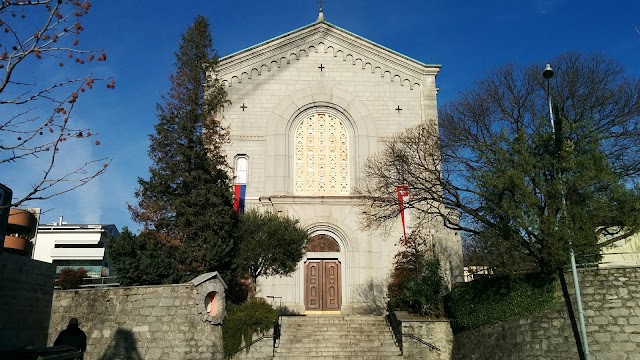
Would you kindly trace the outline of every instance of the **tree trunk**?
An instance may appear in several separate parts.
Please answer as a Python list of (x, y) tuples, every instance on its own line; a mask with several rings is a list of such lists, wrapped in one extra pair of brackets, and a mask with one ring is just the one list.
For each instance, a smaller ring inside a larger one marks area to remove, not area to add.
[(249, 276), (248, 279), (248, 300), (255, 300), (256, 296), (257, 288), (257, 277), (251, 276)]

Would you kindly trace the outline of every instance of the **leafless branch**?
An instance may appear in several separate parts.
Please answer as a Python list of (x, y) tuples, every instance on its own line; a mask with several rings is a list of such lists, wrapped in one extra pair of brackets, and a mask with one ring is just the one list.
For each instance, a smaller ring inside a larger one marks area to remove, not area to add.
[[(77, 101), (83, 93), (92, 89), (97, 82), (106, 79), (95, 79), (90, 75), (52, 82), (47, 78), (34, 78), (30, 70), (41, 61), (56, 61), (61, 70), (66, 66), (80, 66), (86, 62), (106, 60), (106, 55), (100, 50), (87, 50), (78, 48), (79, 36), (84, 29), (81, 19), (88, 13), (91, 5), (90, 0), (71, 0), (63, 2), (44, 0), (37, 1), (3, 0), (0, 4), (0, 72), (0, 107), (0, 166), (37, 158), (45, 161), (40, 178), (32, 179), (31, 190), (24, 194), (15, 194), (13, 207), (32, 200), (43, 200), (78, 188), (105, 172), (111, 160), (103, 159), (89, 161), (62, 175), (54, 171), (58, 160), (63, 156), (61, 143), (69, 141), (89, 141), (98, 134), (85, 127), (75, 126), (72, 112)], [(114, 80), (107, 84), (108, 88), (114, 88)]]

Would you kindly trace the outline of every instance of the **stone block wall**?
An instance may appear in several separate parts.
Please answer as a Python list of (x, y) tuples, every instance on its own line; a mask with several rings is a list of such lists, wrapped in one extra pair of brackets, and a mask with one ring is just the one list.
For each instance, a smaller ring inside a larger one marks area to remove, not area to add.
[[(555, 307), (538, 315), (517, 319), (502, 323), (456, 333), (454, 337), (454, 359), (466, 360), (497, 359), (579, 359), (578, 348), (579, 339), (577, 307), (571, 273), (567, 271), (564, 275), (570, 296), (573, 318), (559, 290), (558, 301)], [(578, 271), (581, 290), (591, 360), (626, 360), (639, 359), (640, 345), (640, 268), (628, 268), (590, 269)]]
[(403, 359), (444, 360), (450, 360), (452, 355), (453, 345), (453, 336), (449, 321), (427, 320), (402, 320), (402, 334), (406, 335), (411, 334), (439, 348), (439, 350), (433, 349), (412, 338), (403, 336)]
[[(272, 329), (263, 334), (252, 334), (252, 340), (254, 341), (263, 335), (266, 337), (261, 340), (249, 346), (249, 348), (240, 351), (233, 356), (233, 360), (266, 360), (273, 359), (273, 329)], [(248, 345), (243, 341), (242, 346)]]
[(26, 257), (5, 252), (0, 255), (0, 351), (14, 350), (31, 346), (39, 347), (46, 345), (49, 320), (51, 309), (55, 272), (55, 265), (39, 261)]
[(71, 317), (76, 317), (81, 321), (80, 328), (87, 334), (88, 344), (84, 360), (141, 359), (219, 359), (223, 358), (221, 327), (205, 320), (199, 308), (199, 299), (201, 295), (193, 284), (112, 288), (108, 289), (56, 290), (54, 294), (49, 331), (49, 344), (53, 343), (58, 333), (65, 328)]

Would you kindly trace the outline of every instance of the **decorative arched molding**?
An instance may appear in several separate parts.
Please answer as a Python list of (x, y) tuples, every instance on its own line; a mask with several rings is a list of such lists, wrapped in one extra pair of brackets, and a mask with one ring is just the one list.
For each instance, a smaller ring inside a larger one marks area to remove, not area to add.
[(331, 235), (327, 234), (317, 234), (312, 236), (311, 236), (305, 247), (307, 252), (340, 252), (340, 247), (338, 242)]
[[(356, 184), (361, 166), (366, 162), (366, 154), (374, 153), (377, 149), (377, 133), (375, 128), (376, 118), (366, 105), (357, 99), (354, 94), (336, 86), (312, 86), (290, 92), (287, 96), (283, 96), (279, 103), (275, 106), (267, 121), (265, 133), (266, 151), (265, 181), (265, 191), (270, 194), (293, 194), (293, 154), (292, 131), (300, 120), (300, 116), (311, 111), (332, 111), (339, 115), (349, 129), (351, 149), (350, 162), (351, 185)], [(276, 162), (285, 165), (284, 171), (276, 166)]]
[(408, 81), (410, 91), (413, 90), (415, 84), (419, 83), (419, 78), (400, 71), (386, 64), (380, 63), (375, 63), (371, 60), (352, 52), (345, 48), (340, 48), (336, 45), (328, 45), (327, 47), (323, 41), (311, 44), (307, 44), (290, 52), (288, 56), (276, 55), (276, 57), (266, 59), (250, 68), (235, 71), (232, 73), (221, 75), (223, 86), (230, 87), (236, 84), (232, 81), (226, 81), (229, 79), (238, 78), (238, 83), (242, 83), (244, 79), (254, 79), (249, 74), (253, 74), (254, 70), (257, 74), (261, 74), (261, 69), (266, 67), (269, 72), (284, 65), (290, 64), (292, 59), (299, 60), (304, 57), (309, 57), (310, 53), (317, 53), (321, 51), (325, 53), (329, 53), (345, 61), (349, 60), (352, 65), (356, 66), (360, 65), (363, 70), (368, 70), (372, 73), (380, 73), (382, 78), (389, 82), (397, 83), (401, 86)]
[[(298, 264), (298, 269), (304, 269), (307, 260), (312, 259), (336, 259), (341, 263), (342, 279), (342, 304), (348, 304), (352, 301), (351, 297), (353, 280), (352, 275), (353, 266), (358, 263), (358, 259), (353, 254), (358, 251), (356, 241), (348, 241), (348, 239), (355, 239), (355, 235), (348, 230), (344, 223), (336, 219), (332, 219), (332, 223), (326, 222), (329, 220), (317, 217), (308, 219), (301, 224), (307, 231), (312, 236), (321, 234), (330, 236), (337, 241), (340, 246), (340, 252), (307, 252)], [(304, 270), (298, 272), (298, 283), (302, 285), (298, 287), (298, 302), (304, 304), (304, 293), (305, 285)]]
[[(344, 231), (342, 229), (345, 225), (340, 226), (334, 218), (333, 223), (321, 221), (315, 218), (305, 220), (305, 224), (312, 224), (307, 226), (302, 225), (307, 231), (311, 237), (317, 235), (329, 235), (337, 241), (340, 247), (340, 252), (349, 253), (357, 251), (357, 247), (355, 243), (347, 240), (349, 235)], [(350, 236), (354, 236), (352, 233)]]

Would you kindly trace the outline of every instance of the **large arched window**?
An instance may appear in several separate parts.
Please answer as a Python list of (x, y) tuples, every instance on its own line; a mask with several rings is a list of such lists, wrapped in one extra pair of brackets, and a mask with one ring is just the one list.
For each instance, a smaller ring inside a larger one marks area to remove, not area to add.
[(342, 120), (332, 114), (319, 112), (305, 116), (297, 126), (294, 135), (294, 194), (309, 195), (348, 195), (350, 191), (349, 156), (349, 135), (346, 127)]

